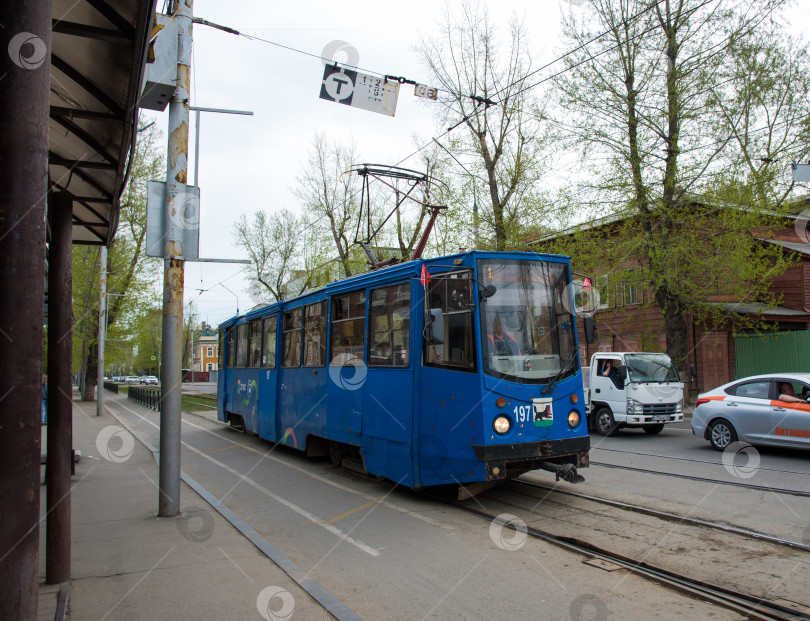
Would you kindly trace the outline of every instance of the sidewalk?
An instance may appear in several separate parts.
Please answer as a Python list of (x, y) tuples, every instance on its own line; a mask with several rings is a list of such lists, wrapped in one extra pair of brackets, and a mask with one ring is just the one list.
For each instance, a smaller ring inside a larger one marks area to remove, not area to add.
[[(83, 456), (72, 479), (72, 567), (66, 618), (78, 620), (97, 619), (236, 618), (240, 619), (285, 618), (285, 607), (293, 606), (296, 619), (332, 618), (306, 592), (188, 486), (181, 482), (181, 517), (172, 519), (157, 518), (158, 469), (151, 452), (124, 430), (110, 414), (95, 417), (95, 404), (74, 401), (74, 446)], [(40, 584), (40, 619), (53, 619), (59, 587)], [(40, 574), (45, 574), (45, 519), (40, 524)], [(42, 516), (45, 512), (45, 485), (41, 487)], [(257, 602), (264, 602), (264, 614), (260, 614)]]

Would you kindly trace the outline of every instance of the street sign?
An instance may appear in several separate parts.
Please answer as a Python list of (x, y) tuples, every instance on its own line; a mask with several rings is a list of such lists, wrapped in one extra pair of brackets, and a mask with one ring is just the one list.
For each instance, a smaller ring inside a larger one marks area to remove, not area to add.
[[(175, 200), (176, 212), (173, 217), (174, 222), (182, 232), (183, 257), (186, 261), (199, 258), (199, 220), (200, 191), (198, 186), (179, 186), (178, 195)], [(165, 182), (149, 181), (147, 185), (147, 215), (146, 252), (147, 256), (164, 258), (165, 232), (165, 224), (164, 219), (166, 186)]]
[(152, 355), (154, 356), (151, 356), (151, 360), (154, 361), (157, 359), (156, 356)]
[(395, 115), (399, 86), (398, 82), (390, 82), (382, 78), (338, 67), (337, 65), (327, 65), (325, 68), (319, 98), (391, 116)]
[(437, 100), (437, 89), (426, 85), (420, 84), (416, 84), (414, 94), (415, 96), (424, 98), (432, 100)]

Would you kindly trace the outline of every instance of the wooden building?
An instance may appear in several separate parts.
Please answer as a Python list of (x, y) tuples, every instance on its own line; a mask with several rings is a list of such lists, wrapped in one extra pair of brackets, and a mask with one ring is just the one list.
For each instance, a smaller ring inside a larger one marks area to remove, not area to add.
[[(701, 319), (693, 315), (686, 315), (688, 360), (684, 368), (694, 364), (697, 374), (696, 382), (685, 384), (692, 401), (697, 394), (737, 378), (760, 373), (791, 371), (810, 371), (810, 229), (807, 212), (798, 215), (779, 218), (781, 225), (767, 230), (750, 231), (751, 237), (759, 243), (777, 247), (792, 258), (787, 270), (769, 279), (766, 288), (775, 295), (776, 303), (766, 304), (758, 300), (734, 299), (707, 291), (706, 303), (721, 312), (714, 315), (715, 319)], [(599, 334), (597, 342), (589, 346), (581, 342), (581, 361), (584, 366), (589, 364), (590, 356), (597, 351), (666, 351), (666, 338), (663, 313), (644, 277), (647, 261), (643, 251), (624, 252), (622, 259), (613, 262), (594, 260), (588, 261), (600, 301), (595, 316)], [(606, 252), (617, 245), (616, 238), (625, 220), (634, 216), (619, 214), (592, 222), (587, 227), (589, 236), (606, 240), (602, 249), (592, 252)], [(529, 249), (549, 253), (560, 247), (556, 243), (562, 238), (580, 233), (583, 226), (529, 242)], [(577, 270), (580, 257), (572, 256), (572, 267)], [(723, 320), (715, 318), (722, 314)]]

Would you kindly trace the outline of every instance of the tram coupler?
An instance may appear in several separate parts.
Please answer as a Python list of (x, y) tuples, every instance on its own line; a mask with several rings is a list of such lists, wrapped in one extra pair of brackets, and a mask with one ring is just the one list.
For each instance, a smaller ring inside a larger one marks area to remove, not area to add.
[(539, 463), (540, 468), (555, 473), (557, 482), (561, 479), (572, 484), (580, 483), (585, 481), (584, 477), (578, 473), (576, 467), (572, 464), (568, 463), (564, 464), (560, 464), (544, 461)]

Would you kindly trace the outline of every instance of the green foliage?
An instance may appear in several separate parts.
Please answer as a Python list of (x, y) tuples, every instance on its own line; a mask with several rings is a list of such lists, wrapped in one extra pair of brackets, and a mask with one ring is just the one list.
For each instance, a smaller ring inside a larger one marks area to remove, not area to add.
[[(138, 134), (138, 140), (127, 185), (121, 198), (119, 226), (107, 256), (107, 340), (105, 344), (105, 369), (108, 373), (125, 374), (132, 372), (132, 348), (137, 335), (141, 312), (157, 301), (158, 293), (154, 285), (160, 270), (160, 260), (145, 257), (146, 207), (146, 183), (150, 180), (159, 180), (165, 176), (165, 166), (161, 151), (161, 134), (153, 125)], [(89, 378), (95, 378), (97, 359), (100, 258), (100, 248), (95, 246), (73, 246), (73, 309), (75, 320), (73, 335), (74, 369)], [(89, 381), (83, 393), (83, 399), (93, 399), (93, 381)]]

